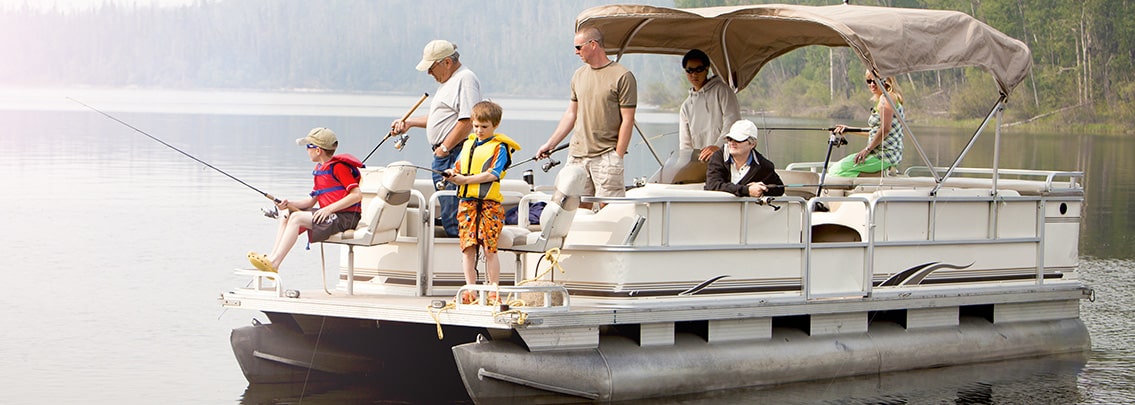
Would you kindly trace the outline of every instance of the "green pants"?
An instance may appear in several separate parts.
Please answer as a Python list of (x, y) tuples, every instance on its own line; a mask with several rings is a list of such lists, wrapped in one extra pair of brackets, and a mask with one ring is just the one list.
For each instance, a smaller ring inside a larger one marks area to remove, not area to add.
[(841, 177), (856, 177), (861, 173), (873, 173), (882, 171), (891, 167), (892, 165), (885, 162), (877, 156), (873, 154), (869, 155), (863, 162), (858, 164), (854, 163), (855, 158), (855, 154), (851, 154), (832, 164), (829, 168), (829, 174)]

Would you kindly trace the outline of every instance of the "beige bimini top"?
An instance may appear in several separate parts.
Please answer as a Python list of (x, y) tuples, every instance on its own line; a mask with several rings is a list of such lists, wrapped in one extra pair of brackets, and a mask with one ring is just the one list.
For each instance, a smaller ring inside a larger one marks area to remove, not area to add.
[(708, 54), (715, 69), (738, 91), (744, 88), (768, 61), (797, 48), (810, 45), (850, 47), (863, 62), (882, 76), (895, 76), (906, 73), (957, 67), (980, 66), (993, 75), (1002, 94), (1006, 95), (1025, 78), (1032, 65), (1030, 51), (1024, 43), (996, 30), (966, 14), (952, 11), (849, 5), (815, 6), (778, 5), (759, 5), (679, 9), (640, 5), (610, 5), (587, 9), (577, 16), (576, 28), (594, 26), (603, 33), (605, 47), (609, 54), (641, 53), (681, 55), (690, 49), (701, 49)]

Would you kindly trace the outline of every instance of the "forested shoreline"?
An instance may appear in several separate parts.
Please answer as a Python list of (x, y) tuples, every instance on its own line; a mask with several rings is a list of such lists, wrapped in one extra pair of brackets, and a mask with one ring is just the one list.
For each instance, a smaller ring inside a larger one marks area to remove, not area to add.
[[(0, 65), (0, 86), (89, 86), (191, 89), (288, 90), (393, 93), (416, 93), (436, 86), (428, 76), (413, 69), (424, 43), (437, 37), (456, 41), (463, 61), (480, 76), (488, 94), (499, 96), (566, 97), (568, 79), (580, 62), (570, 48), (574, 17), (581, 11), (604, 1), (495, 1), (491, 2), (334, 0), (330, 1), (268, 0), (219, 1), (203, 0), (191, 5), (175, 7), (121, 6), (109, 3), (87, 10), (46, 10), (27, 7), (0, 10), (0, 53), (7, 61)], [(1035, 62), (1030, 76), (1013, 91), (1005, 121), (1014, 124), (1123, 133), (1135, 116), (1135, 21), (1121, 17), (1134, 0), (885, 0), (853, 2), (861, 5), (945, 9), (965, 12), (1028, 44)], [(857, 118), (866, 106), (861, 64), (847, 48), (808, 47), (788, 54), (770, 63), (739, 96), (745, 109), (783, 116)], [(898, 78), (916, 121), (970, 120), (987, 113), (995, 96), (991, 79), (977, 69), (956, 69), (938, 72), (920, 72)], [(673, 108), (685, 97), (687, 84), (678, 67), (677, 57), (630, 55), (624, 61), (639, 77), (641, 103)], [(772, 2), (678, 0), (652, 3), (665, 6), (694, 7)], [(798, 1), (793, 4), (828, 5), (837, 1)]]

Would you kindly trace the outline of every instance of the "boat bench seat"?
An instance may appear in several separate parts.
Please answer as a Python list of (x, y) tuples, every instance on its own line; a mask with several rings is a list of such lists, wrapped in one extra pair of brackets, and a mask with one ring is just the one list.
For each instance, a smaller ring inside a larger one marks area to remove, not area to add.
[[(799, 197), (806, 199), (814, 197), (819, 181), (819, 174), (811, 171), (789, 170), (777, 169), (776, 172), (784, 184), (789, 186), (785, 188), (785, 195)], [(805, 186), (790, 186), (792, 185), (807, 185)]]
[(322, 243), (340, 244), (348, 246), (347, 293), (353, 295), (355, 251), (354, 246), (371, 246), (390, 243), (397, 239), (399, 229), (404, 222), (416, 170), (406, 161), (392, 163), (382, 170), (380, 181), (372, 181), (376, 173), (371, 173), (362, 179), (360, 186), (364, 193), (374, 195), (366, 205), (356, 228), (332, 235)]
[[(504, 198), (502, 205), (506, 211), (518, 206), (523, 195), (530, 192), (530, 186), (521, 180), (511, 179), (502, 179), (501, 184), (501, 191)], [(416, 199), (412, 199), (408, 205), (409, 211), (404, 229), (403, 236), (417, 237), (419, 232), (415, 226), (408, 226), (412, 224), (420, 224), (421, 214), (419, 203)], [(422, 194), (427, 204), (436, 191), (435, 186), (431, 179), (415, 179), (412, 188)], [(434, 222), (434, 238), (448, 238), (441, 224)]]
[[(402, 224), (410, 197), (410, 189), (414, 179), (415, 171), (407, 161), (392, 163), (382, 170), (368, 173), (359, 184), (364, 193), (376, 195), (367, 204), (355, 229), (347, 230), (333, 235), (325, 242), (340, 244), (368, 246), (391, 242), (396, 238), (398, 229)], [(378, 179), (371, 180), (380, 175)]]

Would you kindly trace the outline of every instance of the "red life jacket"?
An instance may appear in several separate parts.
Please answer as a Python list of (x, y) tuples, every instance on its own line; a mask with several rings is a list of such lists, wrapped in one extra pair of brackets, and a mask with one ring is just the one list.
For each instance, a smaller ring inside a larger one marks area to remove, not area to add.
[[(343, 198), (348, 195), (346, 184), (335, 177), (333, 172), (336, 164), (344, 164), (349, 167), (354, 178), (353, 184), (357, 184), (360, 177), (359, 168), (366, 167), (358, 159), (349, 154), (340, 154), (332, 157), (328, 162), (316, 165), (312, 173), (314, 180), (314, 186), (310, 196), (317, 198), (319, 207), (325, 207)], [(361, 212), (361, 203), (357, 203), (340, 211), (341, 212)]]

